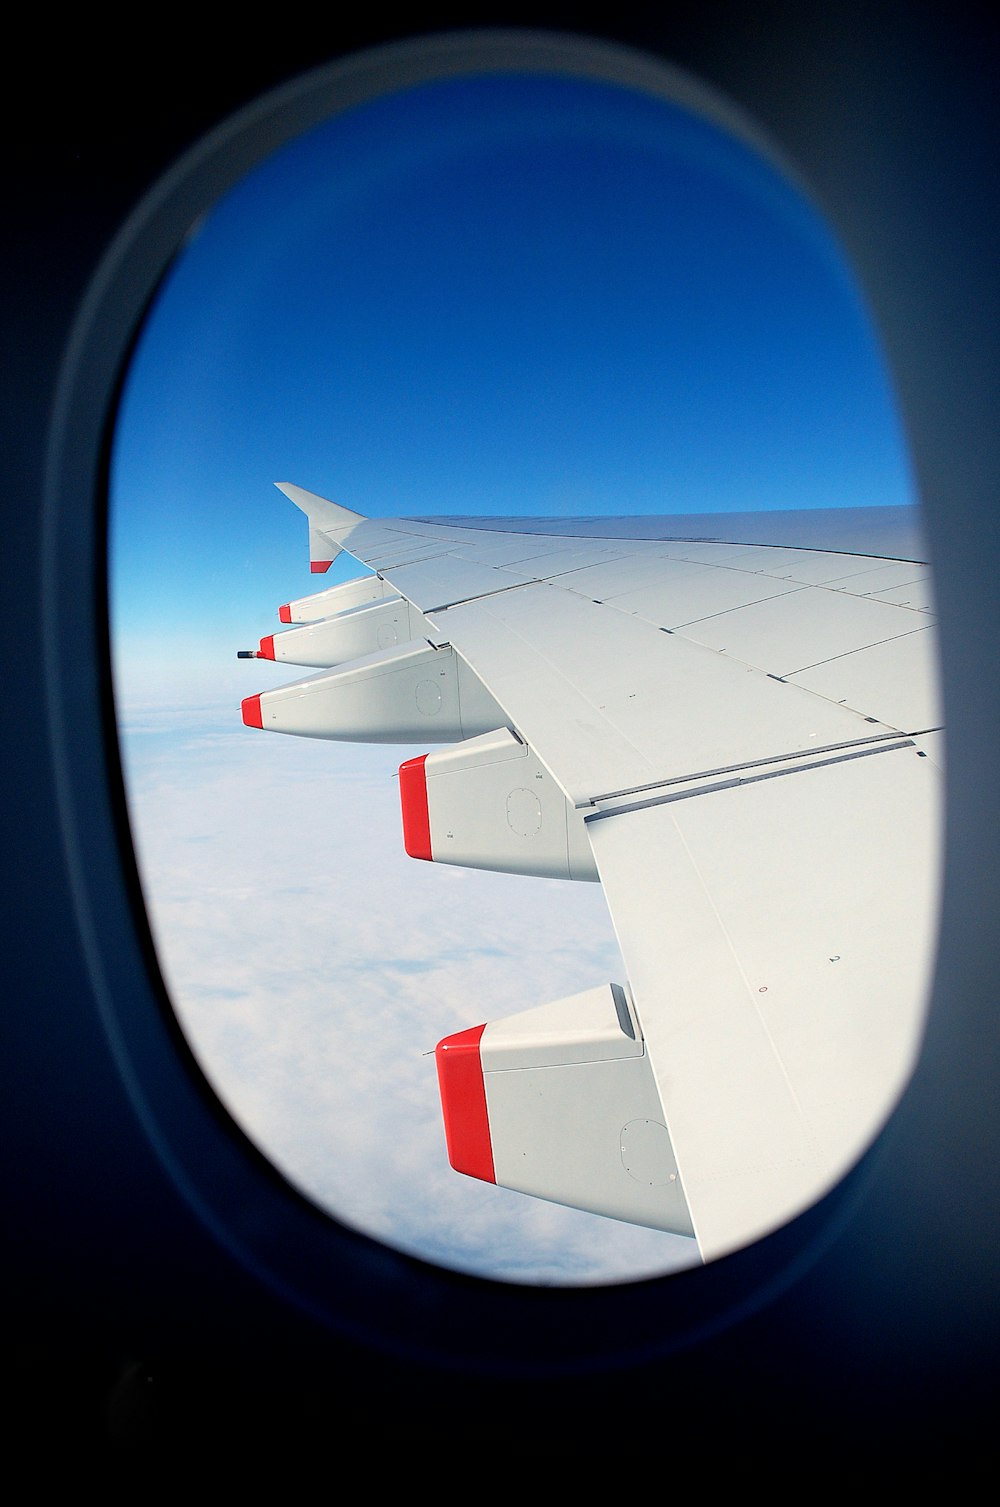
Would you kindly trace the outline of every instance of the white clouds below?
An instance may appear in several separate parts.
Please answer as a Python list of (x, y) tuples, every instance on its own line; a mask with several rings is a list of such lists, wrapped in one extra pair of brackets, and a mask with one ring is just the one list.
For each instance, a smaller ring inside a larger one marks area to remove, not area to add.
[(229, 706), (183, 712), (150, 704), (120, 712), (132, 828), (161, 968), (185, 1033), (210, 1083), (236, 1120), (296, 1187), (335, 1216), (405, 1251), (461, 1270), (517, 1282), (589, 1283), (643, 1278), (692, 1263), (692, 1242), (565, 1209), (458, 1176), (447, 1164), (432, 1050), (442, 1035), (625, 975), (600, 887), (481, 873), (411, 861), (402, 850), (395, 770), (418, 749), (362, 747), (256, 734), (242, 727)]

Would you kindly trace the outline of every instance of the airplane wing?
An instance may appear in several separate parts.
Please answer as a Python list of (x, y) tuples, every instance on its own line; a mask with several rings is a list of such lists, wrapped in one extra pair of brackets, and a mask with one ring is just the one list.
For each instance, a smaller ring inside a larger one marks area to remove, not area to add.
[(694, 1237), (706, 1261), (776, 1229), (832, 1188), (870, 1145), (892, 1111), (917, 1058), (935, 939), (943, 752), (930, 573), (913, 512), (896, 509), (590, 520), (369, 519), (287, 484), (278, 484), (309, 517), (313, 569), (345, 550), (375, 573), (280, 609), (289, 630), (261, 641), (260, 654), (323, 671), (243, 702), (248, 725), (313, 736), (438, 745), (400, 770), (405, 843), (415, 858), (602, 882), (628, 978), (448, 1037), (436, 1050), (449, 1155), (458, 1170), (548, 1199)]

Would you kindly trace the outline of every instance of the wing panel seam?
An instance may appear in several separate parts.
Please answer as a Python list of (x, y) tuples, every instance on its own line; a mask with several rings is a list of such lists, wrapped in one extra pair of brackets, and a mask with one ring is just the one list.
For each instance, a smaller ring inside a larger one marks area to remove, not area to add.
[(584, 816), (584, 822), (588, 825), (604, 819), (689, 799), (697, 796), (826, 767), (871, 756), (916, 747), (912, 739), (905, 740), (876, 748), (863, 748), (832, 758), (802, 763), (742, 778), (738, 776), (732, 779), (701, 786), (591, 813)]
[(592, 796), (586, 804), (604, 800), (610, 800), (687, 783), (696, 779), (708, 779), (770, 764), (807, 758), (817, 755), (865, 747), (876, 744), (898, 743), (901, 736), (911, 740), (944, 730), (943, 724), (933, 727), (906, 731), (898, 730), (834, 744), (818, 746), (805, 752), (798, 750), (734, 764), (707, 769), (644, 784), (616, 789)]

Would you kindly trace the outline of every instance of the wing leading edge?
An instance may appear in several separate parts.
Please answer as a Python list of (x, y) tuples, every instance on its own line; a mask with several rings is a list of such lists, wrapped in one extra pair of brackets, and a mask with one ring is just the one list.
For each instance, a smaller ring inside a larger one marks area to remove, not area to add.
[(280, 609), (283, 622), (314, 624), (306, 660), (295, 629), (261, 642), (261, 653), (322, 668), (322, 673), (243, 703), (247, 724), (316, 736), (452, 744), (401, 770), (406, 850), (423, 859), (602, 882), (629, 979), (445, 1039), (437, 1053), (449, 1156), (459, 1171), (594, 1212), (695, 1237), (704, 1260), (727, 1253), (785, 1223), (836, 1184), (878, 1134), (909, 1078), (919, 1045), (936, 927), (942, 753), (930, 574), (909, 509), (628, 520), (370, 520), (285, 483), (280, 487), (309, 518), (312, 567), (344, 549), (376, 574)]

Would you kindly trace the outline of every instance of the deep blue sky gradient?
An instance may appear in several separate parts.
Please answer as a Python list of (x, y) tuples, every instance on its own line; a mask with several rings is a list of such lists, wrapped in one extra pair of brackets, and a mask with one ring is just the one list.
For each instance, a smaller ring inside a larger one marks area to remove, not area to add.
[(270, 484), (290, 479), (367, 514), (617, 514), (908, 503), (913, 498), (886, 375), (851, 280), (816, 213), (762, 158), (682, 111), (620, 87), (566, 78), (504, 76), (431, 84), (357, 108), (315, 130), (264, 162), (194, 230), (151, 309), (126, 385), (114, 446), (112, 480), (113, 627), (119, 651), (220, 652), (273, 630), (276, 606), (321, 584), (307, 575), (303, 520)]

